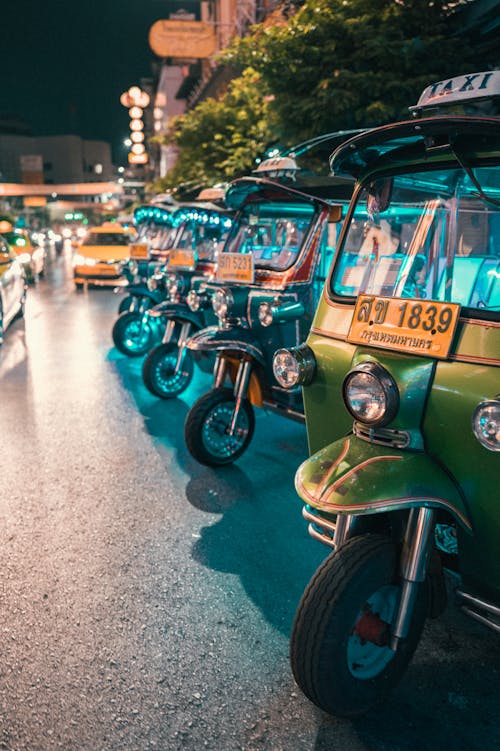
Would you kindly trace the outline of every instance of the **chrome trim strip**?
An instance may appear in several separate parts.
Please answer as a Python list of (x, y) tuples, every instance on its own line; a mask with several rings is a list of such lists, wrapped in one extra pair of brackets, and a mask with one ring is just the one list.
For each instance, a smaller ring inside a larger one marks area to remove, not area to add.
[[(329, 503), (325, 505), (325, 511), (332, 513), (351, 514), (356, 516), (356, 512), (368, 513), (372, 511), (376, 513), (384, 510), (389, 511), (394, 507), (409, 507), (413, 505), (419, 505), (431, 507), (442, 507), (449, 511), (459, 519), (468, 531), (472, 531), (472, 525), (466, 517), (451, 503), (441, 498), (431, 497), (424, 499), (410, 496), (387, 499), (379, 501), (345, 505)], [(318, 500), (306, 489), (302, 483), (297, 483), (296, 486), (300, 496), (302, 493), (312, 505), (320, 508)]]

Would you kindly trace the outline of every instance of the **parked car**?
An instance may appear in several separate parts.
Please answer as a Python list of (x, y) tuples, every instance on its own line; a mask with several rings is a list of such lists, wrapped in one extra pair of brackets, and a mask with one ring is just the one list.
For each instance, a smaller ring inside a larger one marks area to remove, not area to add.
[(15, 319), (24, 315), (27, 288), (24, 268), (17, 255), (9, 246), (0, 234), (0, 344), (2, 344), (5, 330), (10, 323)]
[(74, 243), (75, 251), (73, 257), (73, 269), (75, 285), (78, 291), (87, 285), (114, 287), (128, 284), (123, 273), (123, 268), (130, 255), (129, 245), (135, 236), (135, 231), (113, 222), (107, 222), (100, 226), (93, 227), (79, 243)]
[(35, 283), (44, 272), (44, 268), (46, 252), (43, 246), (33, 242), (28, 231), (21, 228), (14, 228), (11, 223), (2, 221), (0, 224), (0, 233), (5, 241), (17, 256), (25, 271), (26, 280), (31, 283)]

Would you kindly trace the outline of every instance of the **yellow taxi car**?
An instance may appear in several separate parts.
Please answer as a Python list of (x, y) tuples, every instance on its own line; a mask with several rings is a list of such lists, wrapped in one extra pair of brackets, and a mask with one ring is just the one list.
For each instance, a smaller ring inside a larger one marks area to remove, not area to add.
[(33, 283), (37, 281), (39, 277), (43, 275), (45, 260), (45, 249), (41, 246), (32, 242), (29, 232), (26, 229), (16, 228), (8, 221), (0, 221), (0, 234), (9, 247), (17, 256), (19, 261), (24, 268), (27, 281)]
[(74, 281), (77, 289), (82, 289), (84, 285), (109, 286), (115, 287), (128, 283), (122, 273), (125, 262), (129, 259), (130, 254), (129, 243), (136, 237), (133, 229), (123, 227), (120, 223), (106, 222), (100, 226), (94, 227), (86, 234), (80, 243), (75, 243), (75, 252), (73, 258), (73, 265)]

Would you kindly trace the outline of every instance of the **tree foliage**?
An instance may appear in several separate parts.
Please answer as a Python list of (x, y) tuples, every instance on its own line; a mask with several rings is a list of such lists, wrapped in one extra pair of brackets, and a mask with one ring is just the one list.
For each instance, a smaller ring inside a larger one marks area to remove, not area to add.
[(220, 62), (243, 71), (220, 100), (208, 99), (172, 122), (165, 141), (179, 148), (179, 162), (156, 187), (166, 190), (184, 180), (207, 184), (232, 179), (249, 171), (268, 143), (279, 141), (286, 146), (326, 132), (379, 125), (408, 117), (408, 106), (415, 104), (421, 91), (428, 85), (443, 78), (482, 69), (483, 61), (474, 59), (474, 49), (459, 28), (460, 20), (455, 11), (462, 1), (436, 0), (306, 0), (291, 18), (274, 23), (275, 13), (268, 21), (254, 27), (251, 34), (235, 41), (220, 55)]
[(244, 67), (250, 65), (260, 74), (275, 97), (274, 106), (282, 129), (292, 141), (334, 130), (378, 125), (407, 117), (409, 105), (416, 103), (419, 93), (429, 84), (442, 78), (476, 70), (481, 61), (474, 60), (473, 48), (456, 35), (459, 20), (450, 9), (458, 4), (435, 0), (306, 0), (301, 9), (283, 26), (257, 26), (252, 35), (235, 41), (223, 55), (226, 62)]
[(262, 153), (267, 145), (275, 136), (275, 131), (268, 93), (260, 74), (248, 66), (241, 76), (231, 82), (225, 95), (220, 100), (206, 99), (193, 109), (171, 121), (168, 133), (160, 140), (165, 144), (174, 145), (179, 151), (179, 158), (174, 168), (153, 187), (159, 190), (165, 190), (186, 182), (207, 185), (230, 180), (247, 173), (254, 168), (256, 155)]

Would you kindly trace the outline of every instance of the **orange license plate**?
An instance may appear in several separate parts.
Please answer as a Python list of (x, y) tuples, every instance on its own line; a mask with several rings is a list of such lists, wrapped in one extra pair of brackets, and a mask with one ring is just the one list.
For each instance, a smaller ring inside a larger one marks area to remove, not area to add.
[(168, 259), (169, 267), (181, 268), (187, 270), (194, 270), (196, 265), (196, 253), (192, 250), (171, 249)]
[(225, 253), (221, 253), (218, 258), (217, 270), (216, 275), (216, 280), (224, 282), (228, 281), (249, 283), (253, 283), (254, 277), (253, 254)]
[(354, 343), (436, 358), (447, 358), (459, 316), (460, 308), (459, 304), (427, 300), (360, 295), (357, 300), (347, 340)]
[(131, 258), (136, 259), (147, 259), (149, 254), (148, 249), (148, 244), (130, 244), (130, 254)]

